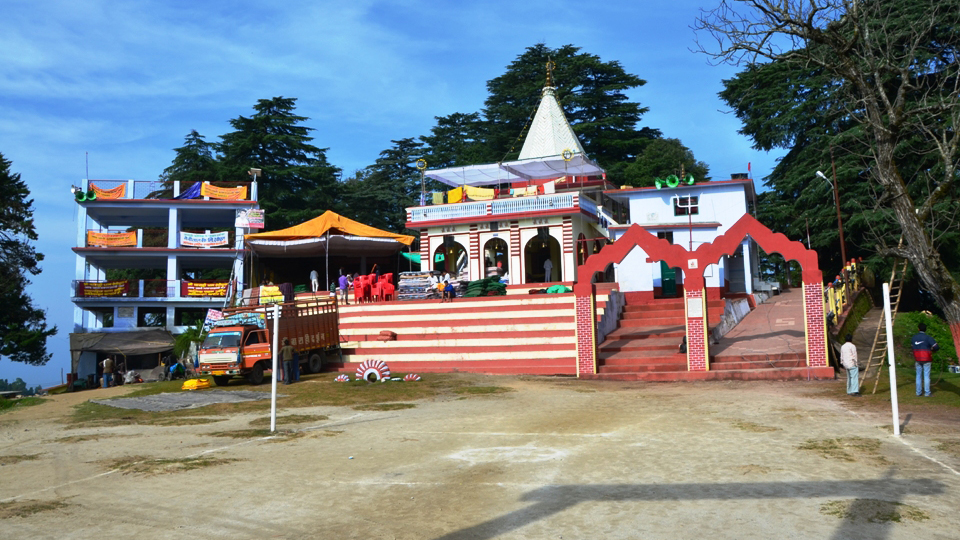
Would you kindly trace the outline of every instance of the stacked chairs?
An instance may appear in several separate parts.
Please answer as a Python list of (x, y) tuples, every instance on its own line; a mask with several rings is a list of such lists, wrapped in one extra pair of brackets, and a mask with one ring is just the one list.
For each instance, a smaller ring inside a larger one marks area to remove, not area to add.
[(372, 299), (372, 287), (368, 276), (358, 276), (354, 281), (354, 299), (355, 303), (361, 303), (370, 302)]

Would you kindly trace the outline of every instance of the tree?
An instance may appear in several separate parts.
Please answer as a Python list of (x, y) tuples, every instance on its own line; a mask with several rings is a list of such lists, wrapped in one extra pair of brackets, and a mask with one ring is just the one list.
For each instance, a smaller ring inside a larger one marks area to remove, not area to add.
[(619, 173), (634, 160), (647, 140), (661, 136), (659, 130), (648, 128), (636, 129), (647, 108), (628, 100), (625, 91), (645, 85), (645, 81), (625, 71), (618, 61), (603, 62), (598, 56), (580, 52), (580, 48), (569, 44), (553, 50), (541, 42), (529, 48), (509, 65), (506, 73), (489, 81), (487, 85), (490, 95), (486, 100), (483, 112), (489, 131), (486, 143), (499, 160), (517, 159), (523, 139), (536, 110), (546, 79), (546, 63), (551, 60), (555, 65), (552, 77), (558, 99), (587, 154), (610, 172)]
[(465, 114), (455, 113), (445, 117), (435, 117), (437, 123), (431, 130), (431, 135), (418, 138), (426, 145), (426, 151), (423, 156), (428, 161), (428, 167), (432, 169), (488, 163), (496, 160), (500, 156), (495, 156), (485, 142), (487, 129), (486, 123), (481, 119), (478, 113)]
[(355, 177), (348, 180), (345, 186), (344, 200), (352, 213), (351, 218), (376, 227), (395, 232), (404, 232), (406, 220), (406, 208), (418, 205), (421, 191), (421, 175), (415, 164), (416, 160), (423, 155), (423, 144), (410, 138), (391, 141), (394, 146), (382, 152), (374, 164), (357, 173)]
[(653, 186), (655, 178), (665, 178), (673, 174), (683, 178), (692, 174), (696, 181), (709, 181), (709, 167), (703, 162), (696, 160), (691, 150), (682, 144), (679, 139), (667, 138), (648, 140), (635, 161), (626, 167), (621, 183), (627, 185), (638, 187)]
[(206, 142), (203, 136), (194, 129), (185, 138), (183, 146), (175, 149), (176, 154), (171, 165), (164, 170), (162, 178), (169, 182), (180, 181), (182, 189), (191, 184), (201, 182), (215, 182), (218, 178), (218, 161), (215, 155), (216, 144)]
[(27, 275), (38, 275), (41, 270), (39, 264), (43, 259), (43, 255), (36, 252), (31, 242), (37, 240), (33, 219), (33, 200), (28, 198), (30, 194), (29, 189), (18, 173), (12, 173), (10, 169), (11, 163), (0, 153), (0, 192), (4, 193), (4, 199), (0, 207), (0, 304), (3, 308), (0, 312), (0, 356), (33, 365), (45, 365), (52, 357), (46, 350), (46, 339), (57, 332), (57, 327), (47, 328), (44, 311), (35, 307), (32, 298), (24, 292), (29, 282)]
[(241, 116), (229, 122), (235, 130), (222, 136), (218, 149), (221, 155), (220, 180), (233, 182), (249, 179), (248, 172), (251, 168), (262, 169), (258, 179), (260, 205), (264, 211), (269, 229), (280, 229), (311, 219), (328, 209), (336, 210), (340, 195), (338, 177), (340, 170), (327, 162), (326, 150), (313, 146), (309, 134), (313, 130), (300, 124), (309, 119), (294, 114), (296, 98), (276, 97), (272, 99), (262, 99), (254, 106), (255, 114), (249, 118)]
[[(817, 69), (829, 81), (825, 89), (842, 108), (840, 118), (851, 125), (844, 133), (856, 137), (867, 158), (862, 177), (870, 180), (878, 192), (878, 206), (894, 216), (904, 240), (901, 246), (885, 243), (881, 237), (878, 252), (908, 258), (924, 286), (949, 321), (956, 343), (960, 343), (960, 285), (946, 263), (930, 225), (942, 216), (936, 210), (956, 196), (960, 111), (960, 0), (933, 2), (926, 0), (723, 0), (716, 9), (703, 12), (694, 29), (713, 38), (715, 45), (699, 47), (717, 61), (748, 66), (764, 62), (782, 62), (781, 67), (797, 70)], [(933, 164), (927, 169), (913, 170), (907, 162), (919, 156)]]

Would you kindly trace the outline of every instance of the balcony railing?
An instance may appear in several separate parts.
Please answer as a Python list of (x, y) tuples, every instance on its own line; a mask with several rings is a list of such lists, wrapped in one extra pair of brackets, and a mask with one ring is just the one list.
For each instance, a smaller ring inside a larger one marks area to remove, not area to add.
[(575, 193), (553, 194), (478, 202), (459, 203), (421, 207), (409, 208), (411, 222), (417, 222), (477, 217), (545, 211), (549, 210), (582, 208), (596, 214), (596, 204), (588, 198)]
[(73, 280), (72, 285), (72, 297), (82, 299), (126, 298), (131, 299), (186, 298), (223, 298), (229, 294), (231, 287), (231, 282), (226, 280), (114, 280), (110, 281), (84, 280)]
[[(170, 247), (169, 230), (158, 228), (134, 229), (123, 231), (101, 229), (88, 229), (86, 234), (84, 247), (158, 247), (165, 248)], [(233, 229), (208, 234), (197, 231), (181, 231), (177, 233), (172, 247), (187, 249), (207, 249), (211, 248), (230, 249), (236, 245), (236, 233)]]

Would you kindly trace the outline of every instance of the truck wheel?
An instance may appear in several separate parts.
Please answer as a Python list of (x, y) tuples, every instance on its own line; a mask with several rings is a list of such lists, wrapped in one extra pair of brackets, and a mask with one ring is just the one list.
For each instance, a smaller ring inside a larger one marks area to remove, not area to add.
[(258, 362), (252, 367), (250, 372), (247, 377), (249, 384), (254, 385), (259, 385), (263, 383), (264, 379), (264, 366), (262, 362)]
[(322, 368), (322, 359), (319, 354), (313, 353), (310, 357), (308, 367), (310, 373), (319, 373)]
[(231, 380), (231, 376), (213, 376), (214, 381), (217, 386), (227, 386)]

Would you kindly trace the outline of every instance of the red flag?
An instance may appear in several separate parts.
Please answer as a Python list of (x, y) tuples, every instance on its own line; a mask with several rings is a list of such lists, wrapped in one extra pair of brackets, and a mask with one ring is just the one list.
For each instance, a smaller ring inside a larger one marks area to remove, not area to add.
[(748, 162), (748, 172), (752, 171), (751, 170), (751, 164), (752, 163)]

